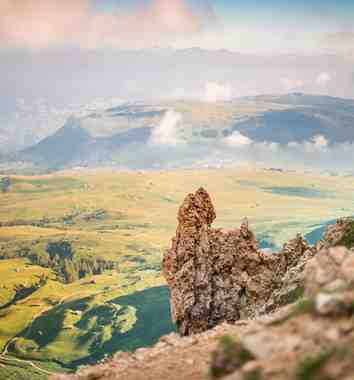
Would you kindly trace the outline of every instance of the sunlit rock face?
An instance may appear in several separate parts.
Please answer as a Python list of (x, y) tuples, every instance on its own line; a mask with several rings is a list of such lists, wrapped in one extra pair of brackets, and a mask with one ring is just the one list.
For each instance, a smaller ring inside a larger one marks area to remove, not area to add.
[(246, 220), (239, 229), (228, 231), (220, 229), (213, 229), (211, 225), (216, 216), (210, 196), (202, 187), (194, 194), (188, 194), (178, 212), (178, 227), (170, 249), (165, 253), (163, 261), (163, 272), (171, 291), (171, 305), (172, 315), (181, 335), (189, 335), (207, 330), (222, 322), (235, 323), (238, 319), (252, 318), (265, 312), (273, 310), (279, 306), (293, 301), (293, 296), (299, 293), (303, 287), (303, 268), (308, 258), (312, 257), (314, 253), (300, 235), (286, 245), (280, 253), (265, 253), (260, 251), (254, 234), (249, 228)]
[(317, 243), (317, 251), (321, 250), (322, 248), (326, 248), (338, 246), (344, 246), (349, 249), (353, 248), (354, 244), (354, 222), (353, 218), (342, 218), (337, 220), (335, 224), (327, 226), (326, 231), (322, 240)]
[(354, 255), (353, 250), (349, 250), (343, 246), (341, 247), (336, 247), (324, 248), (316, 254), (316, 256), (307, 263), (304, 273), (305, 279), (306, 296), (311, 297), (317, 294), (321, 291), (332, 293), (353, 287), (354, 283)]

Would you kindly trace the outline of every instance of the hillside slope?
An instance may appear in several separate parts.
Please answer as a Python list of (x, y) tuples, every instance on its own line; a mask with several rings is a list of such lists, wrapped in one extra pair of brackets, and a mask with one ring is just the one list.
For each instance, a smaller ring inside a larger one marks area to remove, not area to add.
[[(179, 211), (179, 226), (171, 250), (167, 252), (163, 263), (164, 273), (171, 288), (171, 301), (174, 319), (181, 335), (190, 335), (182, 338), (174, 334), (162, 337), (157, 345), (149, 349), (140, 349), (131, 354), (117, 354), (113, 359), (96, 367), (86, 368), (71, 376), (62, 375), (52, 378), (58, 380), (116, 380), (120, 379), (137, 380), (189, 379), (194, 380), (221, 379), (231, 380), (348, 380), (354, 377), (354, 319), (354, 293), (353, 289), (354, 273), (354, 219), (343, 219), (327, 229), (324, 239), (311, 248), (297, 249), (297, 244), (287, 246), (278, 254), (257, 252), (253, 235), (246, 225), (235, 231), (214, 230), (209, 227), (215, 215), (208, 193), (201, 189), (197, 193), (188, 195)], [(263, 301), (270, 297), (273, 305), (279, 306), (279, 289), (289, 306), (282, 306), (269, 316), (259, 316), (265, 311), (258, 299)], [(252, 308), (251, 320), (242, 320), (242, 310), (247, 306)], [(284, 262), (289, 268), (281, 273)], [(211, 298), (207, 296), (211, 285), (212, 289)], [(210, 315), (218, 318), (210, 322)], [(245, 276), (247, 285), (241, 285)], [(208, 244), (213, 251), (208, 251)], [(291, 297), (289, 291), (291, 283)]]
[[(195, 380), (222, 379), (229, 380), (312, 380), (322, 379), (331, 380), (351, 380), (354, 374), (353, 359), (353, 320), (345, 315), (328, 316), (322, 315), (312, 307), (310, 302), (300, 302), (294, 306), (283, 309), (271, 316), (252, 321), (241, 321), (233, 325), (224, 324), (202, 334), (186, 338), (180, 338), (175, 335), (164, 336), (153, 349), (141, 349), (132, 354), (120, 354), (110, 361), (97, 367), (84, 369), (80, 374), (68, 376), (64, 375), (54, 376), (52, 380), (117, 380), (121, 379), (132, 380), (178, 380), (182, 379)], [(249, 355), (249, 359), (242, 359), (244, 355)], [(348, 298), (348, 303), (354, 298)]]
[(36, 165), (53, 169), (58, 169), (72, 165), (82, 165), (87, 166), (91, 163), (96, 164), (109, 162), (115, 152), (119, 151), (120, 148), (133, 143), (146, 143), (150, 133), (150, 128), (146, 127), (129, 129), (119, 133), (113, 134), (109, 137), (101, 136), (96, 137), (87, 129), (82, 126), (80, 120), (71, 117), (66, 124), (58, 131), (53, 135), (46, 138), (36, 145), (25, 150), (17, 155), (18, 159), (31, 162)]
[[(227, 157), (233, 161), (237, 161), (236, 149), (249, 147), (251, 142), (256, 143), (279, 144), (286, 148), (290, 144), (311, 142), (316, 136), (320, 136), (325, 147), (354, 141), (354, 100), (294, 93), (280, 96), (270, 95), (242, 98), (230, 102), (208, 103), (193, 101), (177, 101), (153, 105), (139, 104), (126, 104), (93, 113), (79, 119), (71, 118), (60, 130), (33, 146), (15, 155), (11, 159), (48, 169), (57, 169), (76, 166), (108, 166), (130, 168), (161, 168), (198, 165), (207, 158), (212, 165)], [(217, 157), (213, 157), (217, 151)]]

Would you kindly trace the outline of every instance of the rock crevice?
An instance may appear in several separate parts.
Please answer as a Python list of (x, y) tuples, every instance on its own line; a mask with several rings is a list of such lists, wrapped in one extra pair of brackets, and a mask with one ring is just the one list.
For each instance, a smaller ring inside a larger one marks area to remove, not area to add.
[(246, 219), (238, 229), (227, 231), (210, 227), (216, 216), (210, 196), (202, 187), (195, 193), (187, 196), (179, 210), (176, 235), (172, 241), (172, 247), (165, 253), (163, 261), (163, 272), (171, 291), (171, 309), (173, 318), (181, 335), (188, 335), (205, 331), (223, 322), (234, 323), (239, 319), (252, 318), (286, 303), (287, 294), (298, 290), (302, 282), (301, 276), (306, 260), (315, 253), (300, 235), (285, 245), (280, 253), (267, 253), (260, 251), (254, 234), (249, 227)]

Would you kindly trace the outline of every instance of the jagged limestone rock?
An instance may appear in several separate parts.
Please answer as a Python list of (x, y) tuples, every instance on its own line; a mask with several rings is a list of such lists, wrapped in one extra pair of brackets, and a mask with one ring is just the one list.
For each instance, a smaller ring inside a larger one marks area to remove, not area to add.
[(207, 330), (222, 322), (233, 323), (240, 319), (251, 318), (284, 304), (303, 286), (303, 278), (301, 274), (305, 263), (314, 253), (300, 235), (286, 245), (280, 253), (265, 253), (260, 251), (254, 234), (249, 228), (246, 220), (239, 229), (228, 231), (213, 229), (211, 225), (215, 218), (215, 211), (209, 195), (202, 187), (195, 193), (187, 196), (179, 210), (177, 231), (170, 250), (165, 253), (163, 261), (163, 272), (171, 291), (171, 309), (173, 318), (181, 335), (189, 335)]
[(329, 248), (324, 248), (315, 255), (307, 264), (304, 272), (305, 282), (305, 292), (306, 296), (316, 296), (320, 291), (329, 292), (334, 292), (354, 286), (354, 252), (343, 247), (331, 247)]
[(317, 249), (319, 252), (322, 248), (326, 248), (338, 246), (344, 246), (349, 249), (354, 247), (354, 222), (353, 218), (339, 218), (334, 225), (327, 226), (325, 234), (322, 240), (317, 243)]
[[(84, 368), (76, 375), (59, 375), (52, 378), (58, 380), (112, 380), (125, 379), (144, 380), (185, 379), (208, 380), (208, 372), (216, 378), (228, 380), (278, 380), (337, 379), (350, 380), (354, 378), (354, 252), (344, 247), (325, 247), (318, 252), (307, 244), (300, 235), (284, 246), (280, 253), (265, 253), (258, 250), (256, 241), (246, 222), (238, 230), (226, 231), (210, 228), (216, 214), (206, 190), (201, 189), (187, 197), (179, 212), (179, 223), (172, 247), (164, 256), (163, 271), (171, 288), (173, 316), (183, 336), (205, 330), (218, 323), (214, 329), (187, 337), (179, 337), (176, 333), (164, 337), (152, 348), (142, 348), (131, 354), (122, 353), (100, 366)], [(236, 321), (240, 318), (256, 316), (281, 305), (295, 300), (304, 291), (306, 297), (269, 315), (252, 320)], [(219, 324), (220, 320), (232, 322)]]

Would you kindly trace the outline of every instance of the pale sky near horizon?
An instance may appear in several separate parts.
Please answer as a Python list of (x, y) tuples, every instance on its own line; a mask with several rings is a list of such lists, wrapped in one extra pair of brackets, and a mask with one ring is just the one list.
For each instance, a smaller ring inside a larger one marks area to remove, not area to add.
[(299, 92), (354, 98), (354, 0), (0, 0), (0, 130), (7, 139), (21, 146), (46, 135), (59, 128), (71, 114), (78, 114), (90, 107), (103, 108), (120, 102), (151, 101), (178, 99), (220, 100), (260, 94)]
[(313, 54), (334, 53), (352, 56), (354, 48), (354, 1), (350, 0), (206, 0), (60, 0), (0, 0), (0, 48), (23, 48), (35, 50), (50, 48), (69, 48), (97, 49), (101, 48), (128, 49), (159, 47), (187, 48), (196, 47), (213, 50), (226, 49), (243, 53), (268, 54)]

